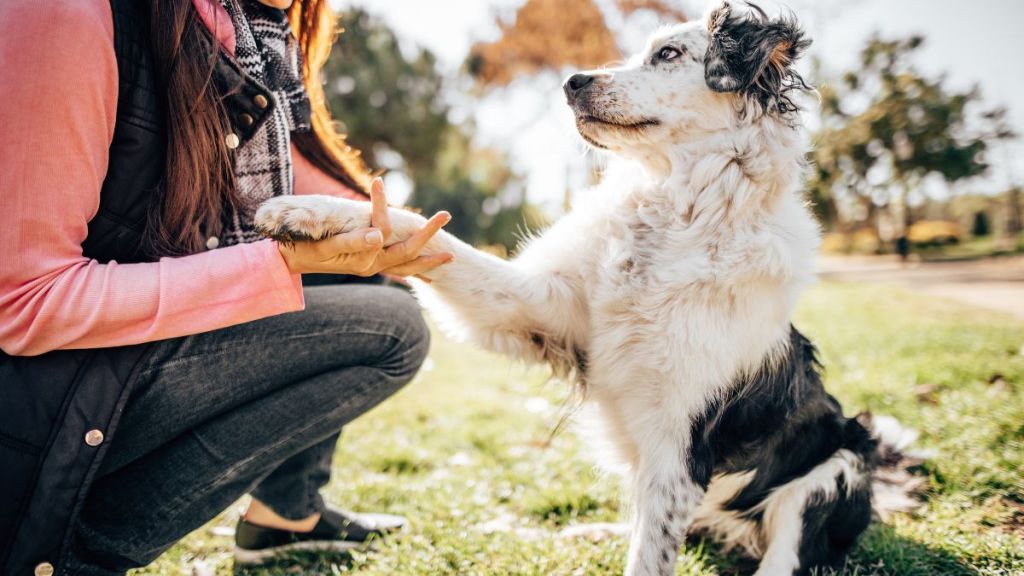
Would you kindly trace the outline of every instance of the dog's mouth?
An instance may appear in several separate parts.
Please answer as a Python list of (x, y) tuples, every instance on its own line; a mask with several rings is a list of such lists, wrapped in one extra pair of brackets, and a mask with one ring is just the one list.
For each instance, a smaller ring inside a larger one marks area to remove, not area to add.
[(590, 145), (600, 149), (609, 149), (609, 147), (598, 140), (601, 132), (609, 130), (620, 133), (641, 133), (650, 128), (658, 126), (660, 122), (654, 119), (644, 119), (636, 121), (626, 121), (614, 119), (604, 118), (591, 114), (585, 114), (577, 113), (576, 120), (578, 131), (582, 138)]
[(589, 114), (585, 114), (577, 117), (578, 124), (593, 124), (621, 129), (632, 130), (642, 130), (657, 126), (661, 123), (654, 119), (645, 119), (633, 122), (625, 122), (602, 118)]

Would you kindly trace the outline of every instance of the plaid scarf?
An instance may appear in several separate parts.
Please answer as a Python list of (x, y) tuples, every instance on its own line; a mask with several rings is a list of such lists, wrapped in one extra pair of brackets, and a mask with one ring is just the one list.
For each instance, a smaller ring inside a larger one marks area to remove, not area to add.
[(258, 206), (271, 197), (293, 194), (293, 174), (290, 147), (290, 131), (310, 131), (310, 104), (302, 80), (302, 57), (285, 12), (264, 5), (254, 0), (220, 0), (233, 21), (236, 35), (235, 57), (239, 65), (248, 76), (264, 85), (272, 93), (275, 104), (272, 115), (253, 136), (236, 150), (234, 165), (239, 205), (224, 215), (224, 226), (219, 242), (221, 246), (252, 242), (263, 238), (254, 230), (253, 219)]

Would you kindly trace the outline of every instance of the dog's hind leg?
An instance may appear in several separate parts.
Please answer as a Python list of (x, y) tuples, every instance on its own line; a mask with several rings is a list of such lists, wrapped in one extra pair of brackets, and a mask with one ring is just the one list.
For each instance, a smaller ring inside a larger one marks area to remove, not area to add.
[(755, 576), (790, 576), (799, 572), (801, 566), (800, 553), (801, 542), (806, 538), (817, 538), (817, 534), (804, 534), (804, 509), (811, 495), (801, 494), (770, 502), (765, 515), (764, 526), (766, 545), (765, 552)]
[(807, 473), (775, 489), (762, 505), (762, 530), (766, 544), (765, 551), (755, 576), (766, 576), (808, 574), (813, 567), (831, 564), (841, 559), (870, 521), (870, 487), (862, 458), (849, 450), (840, 449), (830, 458)]

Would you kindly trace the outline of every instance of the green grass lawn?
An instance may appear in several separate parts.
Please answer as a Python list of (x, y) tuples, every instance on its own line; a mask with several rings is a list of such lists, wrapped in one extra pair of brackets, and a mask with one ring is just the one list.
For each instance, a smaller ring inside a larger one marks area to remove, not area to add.
[[(233, 525), (238, 511), (229, 511), (179, 544), (139, 575), (189, 573), (197, 564), (216, 569), (218, 574), (326, 574), (394, 575), (419, 574), (597, 575), (622, 573), (627, 542), (618, 537), (597, 542), (557, 537), (558, 529), (569, 524), (619, 520), (620, 498), (615, 481), (595, 471), (580, 440), (570, 430), (548, 442), (566, 392), (536, 371), (436, 336), (429, 363), (415, 382), (393, 399), (345, 429), (335, 461), (337, 480), (326, 491), (327, 498), (349, 508), (406, 515), (413, 525), (405, 535), (353, 556), (299, 556), (260, 570), (235, 570), (230, 556), (232, 538), (224, 533)], [(851, 414), (866, 409), (893, 416), (921, 431), (920, 445), (935, 452), (922, 473), (928, 476), (925, 505), (916, 514), (898, 515), (887, 525), (874, 524), (839, 575), (1024, 574), (1024, 322), (888, 288), (827, 284), (812, 289), (803, 299), (797, 323), (821, 348), (829, 388)], [(751, 565), (739, 558), (721, 555), (710, 542), (689, 542), (678, 566), (677, 574), (748, 574)]]

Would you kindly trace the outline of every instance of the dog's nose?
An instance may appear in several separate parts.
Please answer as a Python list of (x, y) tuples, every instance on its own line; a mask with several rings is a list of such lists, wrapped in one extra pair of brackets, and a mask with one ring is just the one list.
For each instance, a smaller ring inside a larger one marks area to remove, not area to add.
[(578, 94), (582, 90), (594, 82), (594, 77), (582, 73), (578, 73), (571, 76), (565, 83), (563, 87), (567, 96), (571, 98)]

